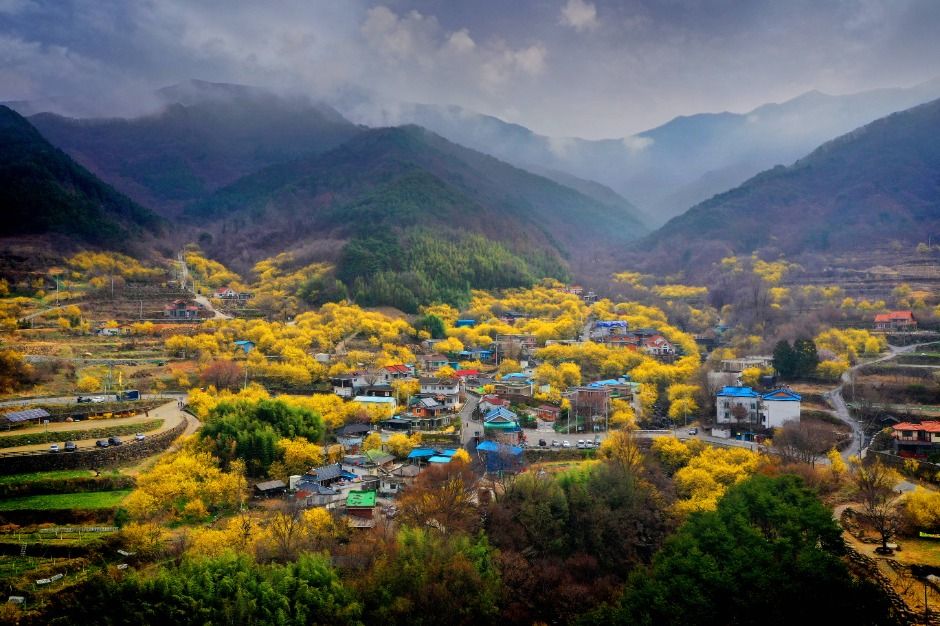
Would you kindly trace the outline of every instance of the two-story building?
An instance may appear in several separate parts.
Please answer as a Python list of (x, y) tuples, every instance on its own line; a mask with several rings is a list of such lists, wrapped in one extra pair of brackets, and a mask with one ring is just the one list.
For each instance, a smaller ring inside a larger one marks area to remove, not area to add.
[(874, 326), (875, 330), (892, 331), (914, 330), (917, 326), (917, 322), (911, 310), (903, 310), (901, 311), (893, 311), (886, 313), (876, 315), (874, 322)]
[(925, 421), (918, 423), (904, 422), (893, 425), (894, 449), (899, 456), (913, 458), (925, 458), (933, 452), (940, 450), (940, 421)]
[(739, 386), (726, 386), (716, 394), (716, 423), (721, 424), (738, 424), (760, 429), (772, 429), (781, 427), (787, 421), (799, 420), (800, 416), (801, 396), (787, 389), (778, 389), (762, 395), (749, 387)]
[(459, 404), (461, 380), (457, 378), (447, 378), (423, 377), (419, 379), (420, 389), (420, 395), (425, 396), (432, 397), (443, 404), (448, 410), (456, 410)]
[(443, 367), (447, 366), (449, 362), (448, 358), (441, 354), (426, 354), (417, 356), (417, 372), (426, 374), (435, 372)]

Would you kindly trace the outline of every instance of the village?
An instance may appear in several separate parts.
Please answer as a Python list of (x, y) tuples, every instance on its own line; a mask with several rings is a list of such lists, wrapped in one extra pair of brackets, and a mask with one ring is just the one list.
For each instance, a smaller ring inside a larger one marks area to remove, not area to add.
[[(654, 458), (669, 459), (675, 445), (687, 461), (709, 448), (710, 462), (695, 471), (730, 471), (704, 487), (679, 484), (676, 515), (713, 508), (723, 491), (764, 463), (844, 468), (860, 456), (878, 459), (903, 475), (902, 492), (931, 493), (940, 471), (940, 416), (928, 402), (912, 397), (907, 376), (930, 376), (940, 364), (938, 323), (906, 308), (880, 313), (854, 303), (855, 327), (822, 329), (815, 337), (768, 343), (733, 329), (732, 314), (707, 307), (701, 289), (675, 285), (644, 287), (633, 274), (617, 279), (638, 300), (605, 298), (590, 290), (553, 281), (503, 293), (476, 292), (466, 306), (433, 305), (415, 317), (339, 302), (304, 311), (279, 299), (282, 277), (253, 287), (232, 280), (225, 268), (202, 269), (197, 282), (179, 265), (169, 280), (136, 266), (110, 299), (111, 280), (89, 289), (78, 271), (56, 296), (69, 303), (37, 315), (20, 303), (13, 336), (26, 364), (51, 371), (40, 390), (3, 400), (0, 439), (10, 496), (0, 507), (9, 528), (3, 539), (23, 548), (10, 580), (72, 572), (76, 566), (51, 555), (65, 550), (40, 531), (98, 520), (125, 544), (106, 558), (113, 566), (144, 566), (174, 535), (197, 553), (231, 538), (237, 519), (251, 520), (259, 535), (250, 541), (260, 556), (300, 550), (329, 519), (329, 548), (338, 562), (355, 561), (356, 538), (390, 533), (417, 522), (445, 531), (445, 512), (424, 510), (414, 500), (445, 480), (461, 477), (461, 505), (481, 510), (498, 502), (521, 476), (559, 475), (613, 460), (633, 446)], [(321, 524), (290, 538), (279, 534), (286, 519)], [(35, 490), (58, 475), (69, 483), (47, 496)], [(41, 595), (69, 585), (69, 575), (33, 588)], [(100, 546), (69, 543), (75, 554), (99, 554)], [(72, 503), (69, 497), (95, 501), (88, 509)], [(192, 256), (189, 265), (213, 267)], [(819, 290), (813, 297), (838, 298)]]

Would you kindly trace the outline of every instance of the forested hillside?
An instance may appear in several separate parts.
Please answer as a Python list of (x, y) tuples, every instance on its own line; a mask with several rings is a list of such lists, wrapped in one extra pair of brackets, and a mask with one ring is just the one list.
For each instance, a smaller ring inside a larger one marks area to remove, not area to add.
[(29, 118), (47, 139), (124, 193), (166, 215), (172, 215), (185, 204), (204, 197), (243, 176), (274, 164), (331, 149), (355, 135), (360, 130), (329, 107), (302, 99), (291, 99), (243, 86), (191, 81), (161, 90), (159, 94), (167, 106), (158, 113), (130, 119), (75, 119), (44, 113)]
[(44, 235), (54, 233), (88, 244), (127, 249), (131, 235), (141, 237), (144, 233), (156, 233), (163, 226), (160, 218), (103, 183), (61, 151), (51, 145), (21, 116), (7, 107), (0, 106), (0, 210), (4, 218), (0, 227), (0, 235)]
[[(187, 216), (205, 232), (204, 243), (214, 254), (236, 265), (247, 265), (264, 256), (287, 249), (321, 245), (323, 256), (338, 262), (338, 274), (361, 302), (394, 304), (413, 310), (413, 302), (441, 299), (455, 303), (469, 296), (469, 287), (502, 287), (529, 284), (539, 276), (565, 277), (565, 259), (618, 247), (646, 232), (637, 216), (624, 208), (601, 203), (574, 190), (447, 141), (417, 126), (369, 130), (327, 154), (302, 159), (248, 176), (189, 208)], [(387, 294), (399, 294), (390, 303)]]
[(935, 139), (940, 131), (940, 100), (883, 118), (825, 144), (791, 166), (780, 166), (758, 175), (737, 188), (697, 205), (645, 239), (641, 245), (644, 264), (667, 269), (700, 268), (731, 253), (748, 253), (757, 250), (794, 256), (806, 253), (828, 253), (861, 250), (895, 241), (915, 243), (924, 239), (924, 234), (940, 231), (940, 148)]

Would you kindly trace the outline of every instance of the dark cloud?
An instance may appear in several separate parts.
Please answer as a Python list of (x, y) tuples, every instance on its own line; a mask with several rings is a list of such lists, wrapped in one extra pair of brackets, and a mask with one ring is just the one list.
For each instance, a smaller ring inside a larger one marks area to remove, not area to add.
[(454, 2), (450, 0), (285, 0), (275, 3), (234, 0), (0, 0), (0, 100), (55, 98), (79, 112), (123, 113), (151, 105), (147, 96), (154, 88), (189, 78), (248, 83), (326, 97), (355, 88), (385, 100), (457, 104), (515, 121), (552, 135), (623, 136), (663, 122), (676, 115), (719, 110), (745, 111), (767, 101), (781, 101), (813, 88), (840, 94), (877, 87), (911, 84), (934, 77), (940, 64), (940, 4), (933, 0), (842, 0), (837, 2), (760, 0), (538, 0)]

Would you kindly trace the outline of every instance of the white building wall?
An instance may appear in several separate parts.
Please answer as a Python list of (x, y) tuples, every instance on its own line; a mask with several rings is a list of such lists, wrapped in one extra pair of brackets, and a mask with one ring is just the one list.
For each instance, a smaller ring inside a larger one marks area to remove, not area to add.
[(764, 415), (766, 419), (764, 426), (768, 428), (778, 428), (783, 426), (784, 422), (794, 420), (799, 421), (800, 417), (800, 407), (801, 403), (797, 401), (784, 401), (764, 400)]

